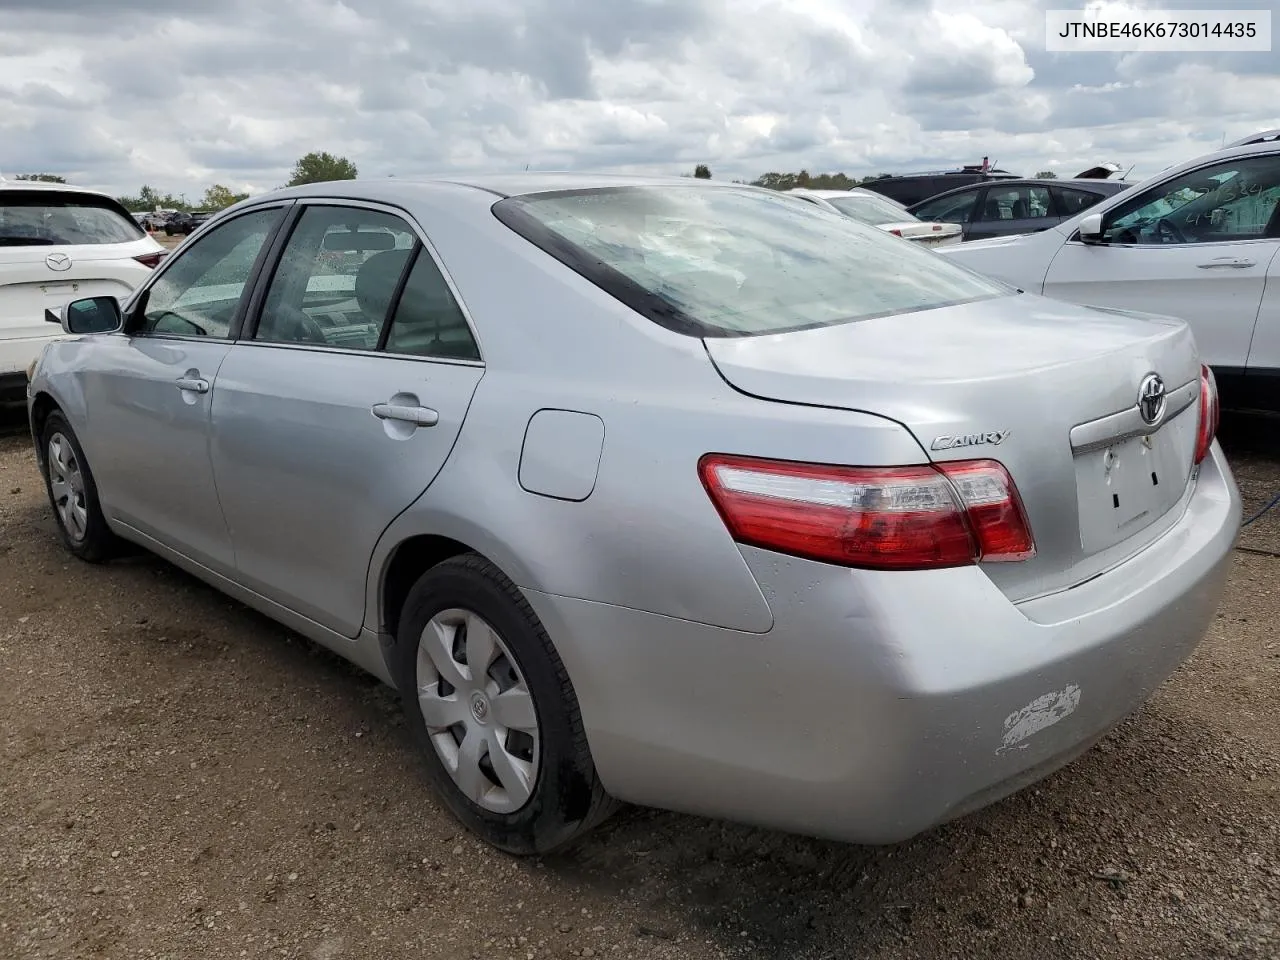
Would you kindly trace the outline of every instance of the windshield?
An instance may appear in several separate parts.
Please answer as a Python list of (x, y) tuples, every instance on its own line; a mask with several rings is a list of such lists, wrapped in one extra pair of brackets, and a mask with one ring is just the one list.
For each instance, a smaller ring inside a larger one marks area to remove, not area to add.
[(25, 192), (6, 190), (0, 193), (0, 246), (87, 245), (125, 243), (141, 239), (145, 234), (126, 212), (109, 198), (85, 194), (45, 190)]
[(641, 314), (666, 327), (688, 335), (717, 337), (769, 334), (916, 311), (1009, 294), (1011, 289), (855, 220), (834, 216), (781, 195), (746, 189), (676, 185), (575, 190), (508, 198), (494, 205), (497, 218)]
[(876, 197), (855, 195), (847, 197), (826, 197), (827, 201), (848, 216), (865, 223), (875, 226), (891, 223), (908, 222), (917, 219), (903, 209), (886, 200)]

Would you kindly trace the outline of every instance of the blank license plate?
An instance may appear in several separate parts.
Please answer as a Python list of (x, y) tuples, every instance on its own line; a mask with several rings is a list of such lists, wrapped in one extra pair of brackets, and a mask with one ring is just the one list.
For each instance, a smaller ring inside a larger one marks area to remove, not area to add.
[(1179, 500), (1186, 484), (1189, 462), (1178, 431), (1166, 429), (1151, 435), (1119, 441), (1106, 448), (1092, 451), (1075, 458), (1082, 545), (1088, 554), (1104, 549), (1136, 533), (1160, 517)]

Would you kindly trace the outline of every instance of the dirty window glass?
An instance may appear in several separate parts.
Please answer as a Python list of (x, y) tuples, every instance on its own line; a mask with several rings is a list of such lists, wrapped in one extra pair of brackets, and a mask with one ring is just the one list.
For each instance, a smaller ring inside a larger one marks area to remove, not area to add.
[(1104, 225), (1103, 239), (1108, 242), (1130, 244), (1182, 244), (1254, 239), (1276, 235), (1276, 227), (1271, 226), (1280, 200), (1280, 156), (1270, 155), (1235, 159), (1183, 174), (1133, 197), (1110, 212)]
[(364, 350), (375, 350), (401, 278), (415, 250), (416, 236), (407, 221), (380, 211), (341, 206), (309, 206), (300, 218), (289, 239), (267, 293), (255, 339), (267, 341), (304, 343)]
[(183, 245), (173, 256), (173, 260), (147, 292), (140, 324), (135, 333), (226, 338), (258, 256), (280, 217), (280, 209), (273, 208), (244, 214), (216, 227), (207, 234)]
[(788, 198), (759, 191), (720, 187), (670, 186), (589, 189), (509, 198), (494, 205), (499, 218), (655, 322), (696, 336), (741, 336), (825, 326), (1008, 294), (1011, 288), (950, 263), (932, 252), (906, 244), (878, 229), (845, 217), (817, 216)]

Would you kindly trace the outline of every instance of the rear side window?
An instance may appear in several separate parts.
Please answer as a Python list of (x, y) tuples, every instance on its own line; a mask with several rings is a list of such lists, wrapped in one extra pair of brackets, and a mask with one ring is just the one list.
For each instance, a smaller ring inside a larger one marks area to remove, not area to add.
[(647, 318), (670, 329), (693, 336), (720, 337), (770, 334), (940, 307), (1008, 294), (1011, 288), (960, 267), (927, 250), (904, 244), (880, 230), (844, 217), (815, 216), (786, 197), (753, 190), (675, 185), (576, 190), (507, 198), (492, 208), (501, 221)]
[(1093, 192), (1061, 187), (1050, 187), (1054, 195), (1061, 215), (1066, 216), (1072, 216), (1096, 204), (1105, 198), (1101, 195)]
[(132, 242), (145, 236), (144, 232), (123, 207), (106, 197), (54, 190), (23, 191), (6, 189), (0, 192), (0, 246), (94, 245)]

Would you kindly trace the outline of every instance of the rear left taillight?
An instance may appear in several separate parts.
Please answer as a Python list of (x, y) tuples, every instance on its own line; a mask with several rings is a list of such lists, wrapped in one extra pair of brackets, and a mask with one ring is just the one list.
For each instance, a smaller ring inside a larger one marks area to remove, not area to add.
[(163, 260), (168, 255), (168, 251), (158, 251), (153, 253), (137, 256), (132, 259), (152, 269), (156, 268)]
[(901, 229), (897, 228), (890, 228), (887, 232), (893, 235), (900, 237), (903, 235)]
[(735, 541), (819, 561), (866, 569), (905, 570), (951, 567), (981, 562), (1022, 560), (1035, 556), (1034, 540), (1013, 481), (1003, 466), (991, 459), (888, 468), (831, 466), (714, 454), (703, 457), (698, 466), (702, 482)]
[(1201, 365), (1199, 417), (1194, 463), (1199, 464), (1206, 458), (1216, 435), (1220, 420), (1220, 403), (1214, 374), (1208, 366)]

